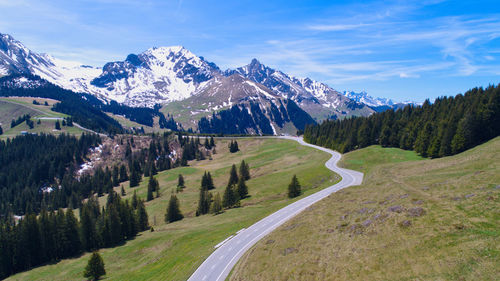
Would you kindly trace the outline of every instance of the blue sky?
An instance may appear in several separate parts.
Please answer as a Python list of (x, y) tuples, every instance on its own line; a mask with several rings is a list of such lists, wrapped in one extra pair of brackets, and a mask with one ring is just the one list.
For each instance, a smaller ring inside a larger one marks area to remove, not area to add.
[(500, 83), (500, 5), (495, 1), (367, 1), (362, 4), (345, 1), (271, 1), (267, 0), (239, 1), (95, 0), (53, 0), (0, 0), (0, 32), (10, 34), (36, 52), (46, 52), (59, 58), (73, 60), (92, 65), (101, 66), (107, 61), (122, 60), (130, 53), (139, 53), (153, 46), (183, 45), (194, 53), (214, 62), (222, 68), (232, 68), (248, 64), (254, 57), (269, 66), (299, 77), (309, 77), (326, 83), (337, 90), (366, 91), (373, 96), (388, 97), (399, 101), (406, 100), (422, 101), (426, 98), (457, 94), (476, 86), (486, 86)]

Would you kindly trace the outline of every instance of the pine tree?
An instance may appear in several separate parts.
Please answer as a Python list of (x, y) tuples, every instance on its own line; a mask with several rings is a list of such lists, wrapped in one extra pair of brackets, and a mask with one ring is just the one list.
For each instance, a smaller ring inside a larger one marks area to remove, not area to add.
[(233, 141), (232, 139), (229, 145), (229, 150), (231, 153), (235, 153), (235, 152), (239, 151), (239, 149), (238, 144), (236, 140)]
[(123, 182), (128, 180), (128, 177), (127, 170), (124, 164), (123, 163), (120, 167), (119, 176), (119, 182)]
[(204, 146), (206, 149), (210, 149), (211, 148), (209, 142), (208, 138), (206, 137), (205, 136)]
[(155, 176), (150, 176), (148, 184), (147, 195), (147, 201), (149, 201), (153, 200), (153, 192), (155, 192), (159, 189), (159, 185), (158, 181), (153, 177)]
[(93, 252), (89, 260), (84, 272), (84, 277), (89, 279), (90, 280), (99, 280), (101, 276), (106, 275), (105, 266), (102, 258), (98, 252)]
[(97, 249), (99, 245), (99, 241), (97, 233), (95, 226), (95, 222), (93, 216), (90, 209), (87, 204), (84, 204), (81, 210), (80, 216), (80, 220), (81, 228), (80, 226), (81, 234), (81, 239), (83, 248), (85, 251), (89, 251)]
[(242, 159), (239, 170), (240, 176), (245, 181), (250, 179), (250, 175), (249, 168), (248, 164), (243, 160)]
[(222, 204), (223, 207), (226, 208), (230, 208), (235, 206), (238, 205), (239, 201), (239, 195), (236, 189), (235, 185), (227, 185), (223, 195)]
[(73, 256), (81, 252), (81, 243), (79, 233), (79, 224), (71, 208), (66, 211), (65, 222), (65, 236), (68, 242), (68, 248), (66, 248), (66, 252), (67, 256)]
[(301, 187), (296, 176), (297, 175), (294, 175), (291, 182), (288, 187), (288, 196), (289, 198), (293, 198), (301, 195)]
[(211, 136), (210, 139), (210, 147), (213, 148), (215, 147), (215, 142), (213, 136)]
[(120, 186), (119, 185), (120, 181), (119, 180), (119, 171), (118, 166), (114, 165), (116, 166), (113, 166), (112, 177), (112, 182), (114, 187)]
[(132, 201), (131, 204), (133, 209), (137, 209), (137, 207), (139, 202), (136, 191), (135, 189), (132, 197)]
[(138, 186), (141, 180), (141, 176), (142, 178), (140, 171), (134, 166), (136, 165), (132, 165), (131, 170), (130, 183), (129, 181), (131, 189), (133, 187), (134, 187)]
[(179, 208), (179, 203), (177, 197), (173, 194), (172, 194), (168, 204), (167, 211), (165, 216), (165, 220), (167, 223), (171, 223), (183, 219), (183, 216)]
[(211, 176), (210, 172), (207, 172), (207, 190), (210, 190), (215, 189), (215, 188), (212, 177)]
[(3, 130), (1, 126), (0, 127), (0, 135), (4, 134), (3, 133)]
[(211, 198), (211, 194), (207, 191), (202, 189), (200, 189), (199, 199), (198, 206), (196, 213), (197, 216), (207, 214), (209, 211)]
[(137, 203), (136, 215), (137, 227), (138, 231), (143, 231), (148, 229), (149, 228), (148, 215), (145, 208), (143, 200), (138, 200)]
[(211, 207), (210, 211), (215, 215), (219, 214), (223, 212), (222, 204), (220, 194), (218, 193), (216, 193), (215, 197), (211, 205)]
[(178, 182), (177, 187), (181, 189), (184, 189), (185, 188), (185, 184), (184, 179), (181, 173), (180, 175), (179, 173), (178, 178)]
[(248, 188), (245, 183), (244, 179), (241, 177), (238, 182), (237, 189), (239, 196), (242, 199), (247, 197), (248, 195)]
[(122, 184), (121, 189), (121, 195), (122, 197), (127, 195), (126, 194), (126, 193)]
[(230, 175), (228, 183), (228, 185), (234, 185), (238, 183), (238, 176), (235, 163), (233, 164), (230, 171)]
[(55, 124), (55, 129), (57, 130), (61, 130), (61, 126), (59, 120), (57, 120)]

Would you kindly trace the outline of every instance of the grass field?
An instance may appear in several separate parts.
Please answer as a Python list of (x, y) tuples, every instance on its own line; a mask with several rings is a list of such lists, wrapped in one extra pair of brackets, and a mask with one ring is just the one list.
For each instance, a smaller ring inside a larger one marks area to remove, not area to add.
[[(213, 154), (213, 160), (193, 161), (190, 166), (168, 170), (157, 175), (160, 185), (162, 196), (145, 204), (149, 215), (150, 223), (154, 226), (155, 232), (144, 232), (134, 239), (122, 246), (100, 250), (106, 265), (106, 280), (186, 280), (212, 251), (214, 246), (239, 230), (250, 225), (274, 211), (296, 200), (291, 200), (286, 197), (287, 187), (293, 174), (296, 174), (304, 189), (304, 196), (331, 185), (340, 179), (323, 165), (330, 156), (320, 151), (300, 145), (293, 141), (274, 139), (237, 139), (241, 151), (233, 154), (229, 154), (227, 146), (229, 140), (217, 140), (217, 154)], [(247, 182), (251, 197), (242, 200), (242, 208), (231, 209), (220, 215), (195, 216), (201, 177), (204, 171), (211, 171), (217, 191), (222, 194), (228, 179), (229, 170), (232, 164), (239, 164), (243, 159), (249, 164), (252, 178)], [(44, 266), (12, 276), (9, 280), (82, 280), (82, 273), (90, 254), (86, 254), (79, 258), (64, 260), (56, 264)], [(179, 172), (184, 175), (187, 187), (183, 192), (178, 194), (181, 210), (186, 218), (179, 222), (166, 225), (163, 221), (168, 200), (176, 185)], [(140, 186), (135, 189), (140, 197), (145, 198), (148, 178), (144, 178)], [(134, 192), (126, 185), (126, 198), (130, 198)], [(101, 202), (105, 202), (105, 197), (101, 197)]]
[(242, 258), (233, 271), (230, 280), (499, 280), (500, 269), (500, 137), (458, 155), (435, 160), (422, 160), (412, 152), (373, 146), (346, 154), (343, 161), (345, 167), (366, 172), (363, 185), (342, 190), (316, 204), (266, 237), (256, 245)]
[[(4, 133), (0, 135), (0, 139), (5, 139), (14, 137), (20, 134), (22, 130), (31, 133), (42, 133), (40, 132), (56, 134), (66, 133), (79, 135), (84, 131), (76, 127), (61, 127), (61, 130), (55, 132), (55, 124), (56, 120), (52, 120), (42, 119), (40, 124), (37, 124), (38, 118), (61, 118), (69, 116), (67, 115), (52, 111), (52, 105), (58, 101), (50, 99), (18, 97), (11, 97), (7, 98), (0, 98), (0, 120)], [(25, 122), (13, 128), (10, 128), (11, 119), (16, 119), (25, 114), (30, 114), (31, 119), (34, 123), (34, 129), (29, 129)], [(41, 105), (34, 105), (33, 102), (34, 99), (38, 101)], [(43, 105), (47, 100), (48, 106)]]

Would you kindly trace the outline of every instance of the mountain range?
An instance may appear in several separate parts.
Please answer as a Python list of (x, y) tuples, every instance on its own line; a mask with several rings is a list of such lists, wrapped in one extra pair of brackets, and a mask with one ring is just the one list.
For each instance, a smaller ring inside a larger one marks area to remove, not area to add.
[[(274, 134), (291, 132), (295, 129), (303, 129), (276, 123), (272, 110), (276, 107), (285, 121), (288, 113), (281, 110), (291, 101), (317, 121), (329, 118), (342, 118), (352, 116), (367, 116), (380, 109), (393, 107), (397, 104), (387, 99), (373, 99), (366, 94), (356, 95), (351, 92), (339, 92), (325, 84), (308, 78), (297, 78), (266, 66), (254, 59), (247, 65), (235, 69), (222, 71), (217, 65), (198, 56), (181, 46), (151, 48), (142, 53), (128, 55), (125, 60), (107, 63), (101, 68), (60, 60), (49, 55), (33, 52), (11, 36), (6, 34), (0, 34), (0, 76), (15, 74), (29, 74), (39, 76), (58, 86), (75, 92), (92, 94), (104, 101), (113, 101), (135, 107), (152, 107), (158, 104), (163, 106), (161, 111), (170, 114), (186, 128), (197, 129), (198, 123), (202, 118), (214, 118), (216, 113), (237, 106), (241, 109), (245, 108), (253, 118), (268, 118)], [(256, 104), (264, 116), (257, 117), (252, 109)], [(255, 133), (264, 133), (260, 128), (254, 128), (247, 131)]]

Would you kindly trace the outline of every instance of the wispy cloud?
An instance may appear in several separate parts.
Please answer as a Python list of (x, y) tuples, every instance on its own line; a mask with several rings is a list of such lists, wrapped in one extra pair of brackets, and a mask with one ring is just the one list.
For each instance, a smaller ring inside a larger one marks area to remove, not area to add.
[(335, 24), (331, 25), (324, 24), (320, 25), (309, 25), (305, 28), (309, 30), (320, 31), (341, 31), (357, 29), (362, 27), (369, 26), (369, 24)]

